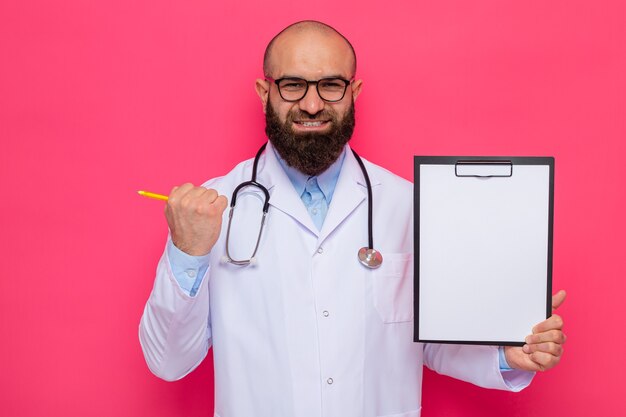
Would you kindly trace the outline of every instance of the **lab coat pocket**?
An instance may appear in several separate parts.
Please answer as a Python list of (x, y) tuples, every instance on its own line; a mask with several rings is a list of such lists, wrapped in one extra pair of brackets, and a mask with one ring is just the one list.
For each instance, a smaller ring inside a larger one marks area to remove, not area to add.
[(410, 253), (391, 253), (389, 254), (383, 254), (383, 262), (379, 269), (373, 270), (373, 285), (374, 305), (384, 323), (394, 323), (412, 321), (413, 317), (413, 255)]

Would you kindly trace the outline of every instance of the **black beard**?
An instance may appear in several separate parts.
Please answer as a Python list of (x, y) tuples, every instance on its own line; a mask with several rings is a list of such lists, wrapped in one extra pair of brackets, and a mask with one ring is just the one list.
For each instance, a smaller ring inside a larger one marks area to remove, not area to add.
[[(350, 139), (353, 133), (355, 124), (354, 103), (351, 104), (343, 119), (339, 122), (335, 113), (327, 110), (323, 110), (314, 116), (300, 110), (288, 113), (285, 123), (281, 123), (272, 106), (268, 103), (266, 114), (266, 133), (270, 141), (282, 159), (290, 166), (309, 176), (317, 176), (326, 170), (337, 160), (345, 145)], [(304, 133), (297, 133), (291, 128), (294, 120), (307, 120), (330, 120), (331, 124), (330, 131), (323, 133), (310, 132)]]

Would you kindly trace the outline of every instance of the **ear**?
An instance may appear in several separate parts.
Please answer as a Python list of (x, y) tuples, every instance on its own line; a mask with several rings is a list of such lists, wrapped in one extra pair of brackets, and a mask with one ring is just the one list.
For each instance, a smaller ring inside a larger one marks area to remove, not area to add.
[(258, 95), (261, 100), (263, 108), (263, 113), (266, 113), (267, 104), (269, 96), (270, 82), (264, 79), (256, 79), (255, 86), (256, 91)]
[(356, 101), (357, 98), (360, 94), (362, 89), (363, 81), (359, 79), (352, 82), (352, 93), (353, 101)]

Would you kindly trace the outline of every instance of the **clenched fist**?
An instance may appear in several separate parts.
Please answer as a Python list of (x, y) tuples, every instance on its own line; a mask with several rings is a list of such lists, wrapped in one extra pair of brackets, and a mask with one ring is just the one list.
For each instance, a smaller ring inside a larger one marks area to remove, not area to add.
[(209, 253), (220, 234), (222, 223), (222, 215), (227, 205), (227, 199), (215, 190), (202, 187), (195, 187), (189, 182), (178, 187), (174, 187), (169, 196), (165, 210), (165, 214), (171, 234), (173, 244), (182, 251), (190, 255), (199, 256)]

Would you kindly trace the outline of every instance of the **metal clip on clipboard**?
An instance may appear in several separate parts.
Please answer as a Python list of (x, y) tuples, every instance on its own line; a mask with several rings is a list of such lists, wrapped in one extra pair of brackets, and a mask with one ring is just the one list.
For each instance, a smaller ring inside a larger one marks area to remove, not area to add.
[(458, 177), (476, 177), (481, 178), (504, 177), (511, 177), (513, 173), (513, 163), (509, 160), (458, 160), (455, 164), (455, 175)]

